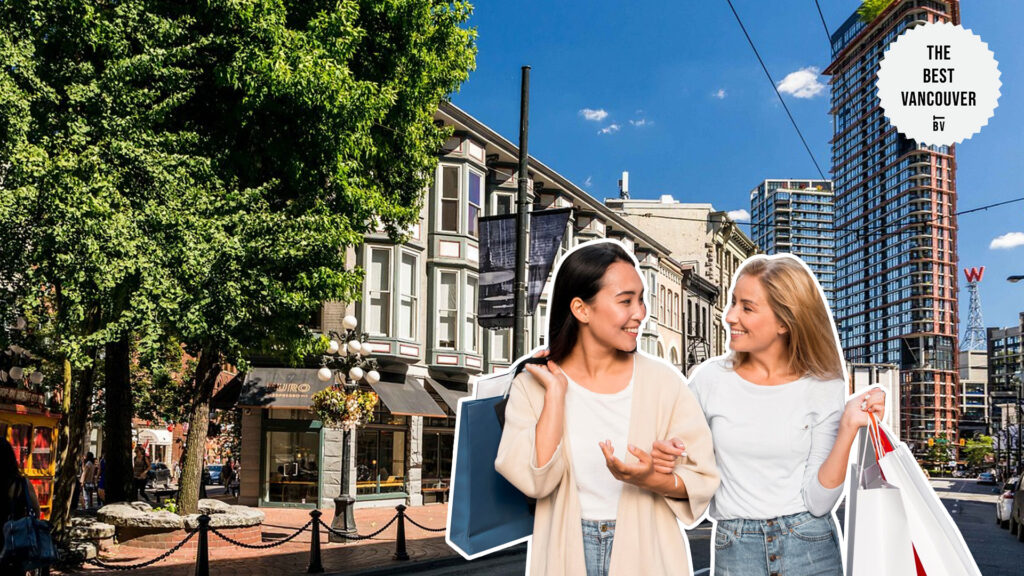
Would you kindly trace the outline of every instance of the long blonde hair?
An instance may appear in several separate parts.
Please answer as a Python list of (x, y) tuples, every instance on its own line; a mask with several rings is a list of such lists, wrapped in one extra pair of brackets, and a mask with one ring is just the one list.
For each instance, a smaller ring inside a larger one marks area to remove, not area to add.
[[(786, 327), (788, 358), (790, 369), (799, 374), (809, 373), (820, 379), (830, 379), (843, 378), (843, 359), (836, 340), (832, 315), (812, 274), (797, 258), (789, 255), (781, 255), (770, 257), (760, 255), (748, 259), (737, 272), (736, 281), (743, 275), (758, 278), (767, 295), (769, 305), (781, 324)], [(731, 357), (735, 367), (743, 364), (748, 358), (748, 352), (733, 352)]]

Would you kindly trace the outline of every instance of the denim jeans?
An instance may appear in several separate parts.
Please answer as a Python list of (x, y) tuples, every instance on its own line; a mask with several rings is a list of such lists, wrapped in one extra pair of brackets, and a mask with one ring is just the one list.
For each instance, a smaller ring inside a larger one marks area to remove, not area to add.
[(837, 532), (830, 515), (816, 518), (807, 511), (768, 520), (731, 519), (718, 521), (715, 536), (715, 550), (714, 554), (715, 576), (842, 576), (842, 564)]
[(587, 576), (607, 576), (609, 568), (615, 528), (615, 521), (605, 521), (583, 520), (582, 525), (585, 562)]

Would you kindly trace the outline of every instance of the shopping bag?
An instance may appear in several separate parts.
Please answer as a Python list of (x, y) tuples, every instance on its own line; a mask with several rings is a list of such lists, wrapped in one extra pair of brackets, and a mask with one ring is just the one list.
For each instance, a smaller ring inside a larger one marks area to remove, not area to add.
[(20, 566), (26, 571), (48, 566), (56, 561), (57, 555), (55, 547), (52, 540), (50, 524), (36, 517), (36, 513), (28, 492), (33, 489), (28, 479), (23, 479), (23, 493), (25, 501), (26, 516), (5, 522), (3, 529), (3, 548), (0, 554), (0, 560)]
[(877, 462), (887, 482), (898, 487), (906, 514), (910, 535), (921, 566), (926, 576), (982, 576), (979, 569), (959, 530), (928, 481), (908, 447), (882, 425), (878, 425), (883, 453)]
[[(459, 403), (456, 424), (456, 442), (452, 473), (453, 477), (450, 498), (446, 539), (449, 545), (468, 560), (523, 541), (532, 534), (534, 520), (527, 498), (496, 471), (494, 465), (502, 432), (496, 408), (505, 401), (505, 394), (481, 398), (462, 398)], [(510, 384), (514, 370), (502, 376)]]
[(871, 448), (872, 456), (867, 456), (869, 441), (865, 434), (861, 433), (862, 452), (860, 462), (851, 466), (849, 499), (847, 509), (847, 576), (905, 576), (916, 574), (914, 554), (906, 515), (899, 489), (883, 480), (877, 461), (878, 448)]

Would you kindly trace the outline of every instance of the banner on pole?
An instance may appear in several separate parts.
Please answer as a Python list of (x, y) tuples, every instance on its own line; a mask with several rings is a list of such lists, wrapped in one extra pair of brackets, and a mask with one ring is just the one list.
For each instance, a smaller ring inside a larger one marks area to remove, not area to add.
[[(480, 218), (480, 250), (478, 320), (482, 327), (493, 329), (512, 327), (514, 322), (514, 291), (515, 257), (517, 238), (516, 218), (514, 214)], [(528, 299), (526, 314), (532, 314), (539, 302), (542, 289), (548, 277), (562, 241), (571, 210), (563, 209), (536, 211), (531, 213), (529, 258)]]

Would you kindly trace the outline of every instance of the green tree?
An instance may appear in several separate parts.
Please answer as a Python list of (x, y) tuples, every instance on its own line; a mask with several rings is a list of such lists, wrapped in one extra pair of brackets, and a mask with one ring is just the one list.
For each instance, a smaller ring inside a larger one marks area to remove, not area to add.
[(861, 5), (857, 11), (860, 19), (864, 22), (871, 22), (889, 6), (895, 0), (863, 0)]
[(965, 459), (970, 467), (976, 468), (983, 465), (987, 457), (993, 453), (993, 440), (991, 436), (980, 435), (975, 439), (967, 439), (964, 446), (960, 451), (961, 457)]
[(104, 3), (64, 0), (9, 0), (0, 5), (4, 37), (0, 49), (14, 58), (0, 78), (0, 102), (13, 102), (12, 111), (0, 117), (0, 151), (10, 152), (0, 199), (0, 218), (14, 217), (32, 231), (0, 251), (18, 282), (9, 300), (24, 310), (49, 310), (44, 300), (31, 298), (32, 286), (54, 286), (62, 297), (55, 316), (69, 356), (85, 368), (97, 347), (104, 346), (108, 437), (108, 483), (124, 487), (131, 406), (131, 342), (143, 359), (155, 359), (170, 341), (180, 342), (196, 363), (195, 377), (188, 385), (190, 427), (178, 508), (186, 513), (196, 511), (210, 396), (224, 362), (244, 368), (250, 353), (300, 360), (321, 344), (301, 324), (322, 301), (355, 299), (363, 274), (345, 263), (346, 248), (359, 244), (365, 232), (382, 228), (398, 239), (416, 219), (446, 133), (432, 121), (438, 103), (459, 86), (473, 67), (475, 33), (462, 27), (471, 12), (466, 2), (431, 0), (346, 0), (338, 1), (220, 0), (189, 6), (158, 0)]

